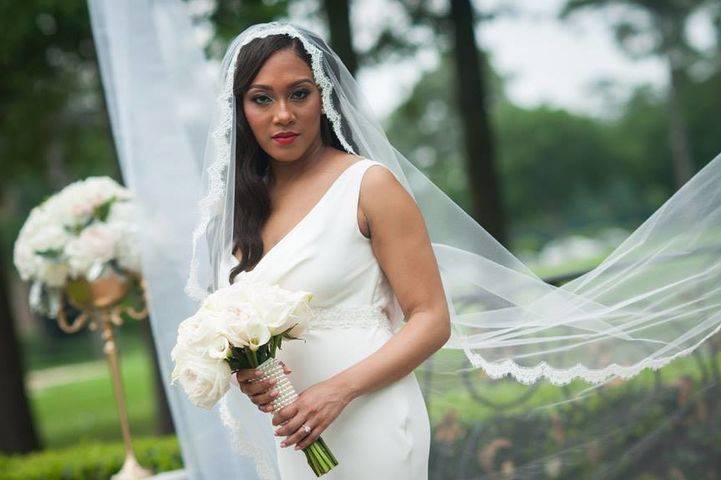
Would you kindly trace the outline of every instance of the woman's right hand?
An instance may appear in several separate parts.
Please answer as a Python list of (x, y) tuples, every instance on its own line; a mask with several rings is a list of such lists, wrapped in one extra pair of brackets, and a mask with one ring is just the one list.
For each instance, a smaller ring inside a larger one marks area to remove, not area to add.
[[(242, 369), (236, 372), (236, 377), (240, 390), (248, 396), (252, 402), (258, 406), (259, 410), (269, 413), (272, 409), (272, 402), (277, 395), (277, 393), (274, 388), (275, 384), (275, 379), (258, 380), (262, 375), (259, 369), (250, 368), (248, 369)], [(291, 370), (281, 361), (282, 368), (285, 374), (290, 374)]]

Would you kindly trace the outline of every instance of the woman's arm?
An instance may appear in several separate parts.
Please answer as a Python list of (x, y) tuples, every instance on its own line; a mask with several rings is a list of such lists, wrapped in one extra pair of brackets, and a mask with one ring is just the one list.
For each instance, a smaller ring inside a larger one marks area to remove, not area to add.
[[(368, 224), (373, 251), (395, 294), (404, 313), (406, 324), (380, 348), (368, 357), (328, 379), (305, 390), (295, 403), (279, 411), (273, 419), (273, 425), (279, 425), (288, 420), (285, 425), (276, 430), (276, 435), (290, 435), (284, 442), (289, 446), (297, 442), (297, 448), (305, 448), (313, 442), (351, 400), (359, 396), (381, 388), (404, 377), (445, 344), (450, 335), (450, 318), (438, 268), (422, 216), (414, 200), (389, 170), (380, 166), (368, 168), (362, 180), (359, 207)], [(307, 436), (299, 427), (305, 422), (314, 428)]]
[(363, 178), (359, 203), (360, 209), (365, 216), (370, 231), (372, 248), (379, 263), (389, 281), (404, 313), (406, 325), (378, 350), (366, 358), (329, 379), (346, 390), (351, 399), (383, 387), (404, 377), (445, 344), (450, 335), (450, 324), (449, 313), (436, 260), (430, 242), (422, 215), (413, 199), (390, 171), (382, 167), (370, 167)]

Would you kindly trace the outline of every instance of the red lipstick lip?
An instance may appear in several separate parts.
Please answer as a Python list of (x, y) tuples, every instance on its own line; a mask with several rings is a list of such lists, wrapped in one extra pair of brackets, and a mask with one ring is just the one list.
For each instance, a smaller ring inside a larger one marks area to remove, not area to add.
[(285, 133), (280, 133), (273, 136), (272, 138), (288, 138), (293, 137), (298, 135), (297, 133), (287, 132), (283, 132)]
[(297, 137), (300, 134), (291, 134), (286, 133), (282, 134), (278, 134), (272, 137), (274, 141), (281, 145), (288, 145), (294, 142)]

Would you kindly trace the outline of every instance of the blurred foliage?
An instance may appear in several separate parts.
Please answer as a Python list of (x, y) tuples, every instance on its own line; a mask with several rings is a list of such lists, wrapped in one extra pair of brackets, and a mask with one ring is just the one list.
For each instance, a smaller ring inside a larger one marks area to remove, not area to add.
[(55, 1), (35, 0), (26, 2), (0, 2), (0, 27), (4, 34), (0, 47), (0, 99), (0, 167), (4, 173), (0, 181), (0, 219), (3, 235), (0, 246), (7, 248), (14, 240), (21, 225), (29, 210), (49, 194), (75, 180), (92, 175), (109, 175), (119, 179), (103, 104), (86, 2), (82, 0)]
[[(503, 79), (488, 66), (490, 97), (499, 144), (498, 149), (508, 222), (513, 246), (535, 249), (552, 238), (583, 229), (591, 233), (608, 225), (635, 226), (674, 192), (664, 117), (666, 108), (664, 96), (641, 86), (627, 102), (617, 104), (618, 117), (611, 121), (578, 115), (548, 106), (526, 109), (512, 105), (503, 93)], [(82, 0), (62, 2), (34, 1), (0, 5), (0, 22), (5, 36), (0, 47), (0, 64), (4, 73), (0, 80), (0, 160), (4, 174), (0, 184), (0, 220), (3, 230), (2, 246), (10, 246), (27, 212), (45, 196), (72, 181), (91, 175), (106, 174), (119, 179), (102, 98), (86, 5)], [(463, 166), (459, 119), (452, 100), (455, 87), (445, 39), (448, 28), (445, 9), (429, 4), (414, 2), (401, 5), (408, 18), (386, 25), (383, 19), (375, 42), (359, 55), (365, 65), (415, 53), (420, 48), (436, 45), (443, 57), (439, 69), (426, 73), (386, 124), (391, 141), (462, 207), (469, 208), (468, 186)], [(693, 81), (682, 91), (695, 163), (700, 168), (718, 152), (719, 125), (710, 121), (721, 109), (719, 73)], [(287, 17), (293, 2), (238, 2), (219, 0), (200, 16), (218, 28), (208, 48), (211, 54), (218, 57), (231, 36), (254, 22)], [(506, 10), (478, 12), (481, 22), (506, 14)]]
[[(721, 474), (717, 461), (721, 453), (721, 432), (717, 427), (719, 423), (719, 384), (704, 390), (691, 377), (681, 377), (675, 381), (652, 388), (621, 388), (609, 389), (595, 401), (568, 404), (549, 412), (508, 414), (498, 413), (480, 422), (460, 418), (458, 412), (469, 407), (464, 404), (448, 410), (434, 430), (430, 464), (430, 478), (478, 478), (499, 479), (514, 478), (559, 479), (595, 478), (614, 479), (712, 479)], [(586, 443), (577, 443), (580, 437)]]
[[(491, 85), (493, 104), (492, 114), (498, 136), (498, 150), (504, 195), (513, 249), (537, 249), (549, 240), (572, 233), (596, 234), (601, 229), (614, 226), (634, 229), (675, 192), (665, 116), (666, 101), (664, 96), (646, 86), (636, 88), (628, 98), (613, 106), (616, 114), (609, 118), (590, 117), (548, 106), (524, 108), (512, 104), (502, 92), (503, 78), (494, 73)], [(469, 203), (468, 187), (461, 157), (459, 117), (451, 99), (453, 86), (447, 62), (442, 62), (438, 69), (425, 73), (408, 98), (389, 118), (386, 127), (391, 142), (462, 207), (467, 208)], [(698, 170), (721, 152), (721, 126), (707, 120), (721, 113), (721, 71), (703, 80), (692, 81), (683, 92), (693, 155)]]
[(290, 0), (279, 0), (270, 2), (262, 0), (253, 0), (240, 2), (236, 0), (216, 0), (210, 10), (204, 16), (215, 28), (215, 33), (207, 49), (208, 54), (217, 58), (223, 56), (228, 42), (240, 32), (252, 25), (257, 23), (287, 18)]
[(672, 61), (679, 67), (685, 69), (690, 67), (694, 62), (705, 60), (703, 53), (688, 42), (687, 32), (692, 16), (703, 8), (715, 6), (716, 0), (567, 0), (559, 12), (560, 18), (565, 19), (581, 10), (615, 7), (624, 8), (623, 15), (609, 16), (614, 19), (611, 26), (616, 40), (626, 53), (634, 59), (640, 59), (646, 56), (652, 55), (673, 57)]
[[(105, 480), (109, 478), (121, 468), (125, 457), (123, 442), (99, 443), (82, 442), (72, 447), (56, 450), (51, 450), (25, 455), (0, 456), (0, 480)], [(134, 439), (133, 444), (137, 459), (143, 467), (151, 469), (156, 473), (176, 470), (184, 467), (177, 439), (173, 436), (155, 438), (151, 437)]]

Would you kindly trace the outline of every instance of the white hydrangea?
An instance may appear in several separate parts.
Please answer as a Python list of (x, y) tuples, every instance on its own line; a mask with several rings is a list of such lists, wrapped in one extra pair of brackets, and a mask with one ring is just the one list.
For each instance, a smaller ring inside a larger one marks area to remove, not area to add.
[[(108, 177), (90, 177), (69, 185), (33, 209), (21, 229), (14, 246), (14, 262), (23, 280), (39, 282), (49, 287), (62, 288), (70, 277), (86, 276), (92, 265), (115, 260), (120, 267), (135, 273), (140, 273), (140, 259), (137, 242), (137, 217), (131, 192)], [(99, 207), (114, 198), (104, 222), (93, 216)]]
[(141, 272), (141, 263), (138, 238), (137, 208), (134, 203), (130, 201), (119, 201), (114, 204), (109, 215), (108, 224), (117, 231), (120, 237), (116, 246), (116, 259), (121, 267), (130, 271), (137, 272)]
[(116, 252), (116, 247), (121, 237), (119, 231), (104, 223), (93, 223), (82, 231), (79, 236), (72, 239), (67, 245), (65, 251), (72, 275), (77, 277), (85, 275), (94, 263), (105, 263), (115, 258)]

